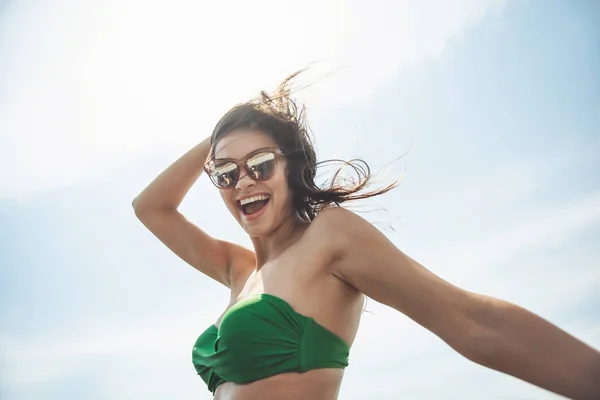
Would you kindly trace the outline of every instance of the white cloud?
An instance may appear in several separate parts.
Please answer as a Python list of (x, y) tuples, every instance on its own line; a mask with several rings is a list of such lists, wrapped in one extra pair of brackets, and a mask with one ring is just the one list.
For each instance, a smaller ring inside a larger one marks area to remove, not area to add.
[(514, 211), (505, 224), (498, 224), (496, 229), (492, 233), (465, 241), (447, 243), (439, 252), (434, 252), (436, 264), (443, 263), (460, 265), (461, 274), (471, 273), (476, 269), (486, 265), (495, 264), (519, 255), (523, 250), (537, 250), (545, 248), (554, 248), (585, 229), (600, 226), (600, 192), (591, 194), (579, 200), (546, 208), (539, 206), (537, 210), (529, 211), (529, 215), (523, 216)]
[(65, 337), (64, 332), (46, 332), (38, 337), (19, 337), (0, 336), (2, 350), (0, 359), (3, 365), (8, 366), (3, 372), (3, 384), (18, 385), (44, 382), (68, 376), (84, 366), (106, 357), (116, 357), (129, 360), (145, 356), (151, 351), (152, 357), (166, 359), (176, 354), (181, 356), (182, 349), (188, 353), (191, 361), (191, 350), (193, 342), (182, 344), (182, 338), (192, 338), (198, 334), (198, 311), (192, 315), (164, 316), (145, 321), (139, 319), (130, 324), (120, 324), (116, 326), (110, 321), (105, 321), (101, 324), (96, 321), (87, 321), (82, 325), (71, 327), (69, 334)]
[(492, 10), (499, 10), (506, 0), (403, 1), (353, 2), (329, 1), (283, 2), (274, 0), (213, 2), (177, 1), (171, 3), (131, 1), (84, 2), (10, 3), (3, 11), (3, 30), (0, 35), (0, 57), (3, 61), (0, 85), (0, 149), (2, 164), (0, 176), (0, 197), (14, 197), (67, 184), (104, 171), (129, 158), (171, 146), (183, 149), (207, 135), (221, 113), (229, 106), (275, 84), (287, 74), (314, 61), (327, 60), (326, 68), (315, 71), (317, 77), (339, 66), (349, 66), (304, 95), (322, 106), (332, 106), (341, 102), (356, 104), (368, 100), (375, 90), (405, 67), (439, 55), (452, 38), (463, 32)]

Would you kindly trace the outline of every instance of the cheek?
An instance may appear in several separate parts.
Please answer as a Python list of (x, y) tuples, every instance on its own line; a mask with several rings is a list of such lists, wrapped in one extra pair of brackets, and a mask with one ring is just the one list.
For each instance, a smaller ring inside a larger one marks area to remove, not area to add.
[(232, 195), (230, 190), (219, 190), (221, 198), (230, 212), (234, 215), (237, 209), (232, 199), (231, 200)]
[(219, 193), (223, 201), (227, 203), (229, 197), (227, 193), (227, 191), (223, 190), (219, 190)]
[(284, 206), (288, 208), (292, 201), (292, 193), (291, 189), (288, 184), (287, 175), (284, 170), (282, 173), (278, 174), (276, 181), (276, 188), (278, 197), (280, 201), (280, 204)]

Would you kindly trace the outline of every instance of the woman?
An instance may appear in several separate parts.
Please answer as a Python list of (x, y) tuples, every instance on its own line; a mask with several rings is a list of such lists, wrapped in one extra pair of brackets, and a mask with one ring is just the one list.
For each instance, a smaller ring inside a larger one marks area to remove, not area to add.
[[(568, 397), (578, 399), (600, 398), (600, 353), (535, 315), (512, 304), (462, 290), (440, 279), (398, 249), (368, 222), (338, 205), (353, 200), (375, 196), (391, 190), (396, 184), (364, 193), (370, 178), (368, 166), (361, 162), (350, 163), (359, 178), (353, 184), (339, 185), (334, 177), (329, 188), (323, 189), (315, 185), (316, 156), (308, 135), (303, 113), (290, 98), (290, 83), (295, 74), (283, 82), (276, 92), (234, 107), (219, 121), (212, 135), (180, 158), (151, 183), (133, 202), (136, 215), (170, 249), (189, 264), (230, 289), (230, 303), (226, 311), (196, 341), (193, 352), (194, 367), (218, 400), (273, 399), (299, 399), (332, 400), (337, 399), (350, 348), (355, 337), (366, 296), (396, 309), (431, 331), (468, 359)], [(176, 209), (203, 170), (207, 172), (232, 215), (251, 238), (254, 251), (211, 237), (185, 219)]]

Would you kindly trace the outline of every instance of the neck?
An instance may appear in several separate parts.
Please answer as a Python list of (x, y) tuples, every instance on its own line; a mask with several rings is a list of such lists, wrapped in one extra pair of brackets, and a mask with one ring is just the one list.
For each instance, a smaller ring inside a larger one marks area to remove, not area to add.
[(303, 220), (295, 212), (283, 220), (283, 221), (269, 236), (263, 237), (255, 237), (251, 238), (255, 251), (258, 270), (268, 262), (278, 257), (285, 250), (296, 242), (307, 228), (309, 223)]

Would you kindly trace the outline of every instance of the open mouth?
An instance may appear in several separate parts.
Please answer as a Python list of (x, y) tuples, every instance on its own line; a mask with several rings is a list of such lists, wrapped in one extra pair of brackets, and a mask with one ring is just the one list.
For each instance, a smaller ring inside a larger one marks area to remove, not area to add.
[(257, 213), (263, 209), (266, 206), (270, 199), (270, 196), (267, 194), (260, 194), (255, 196), (254, 196), (237, 201), (238, 206), (242, 211), (245, 215), (249, 216)]

